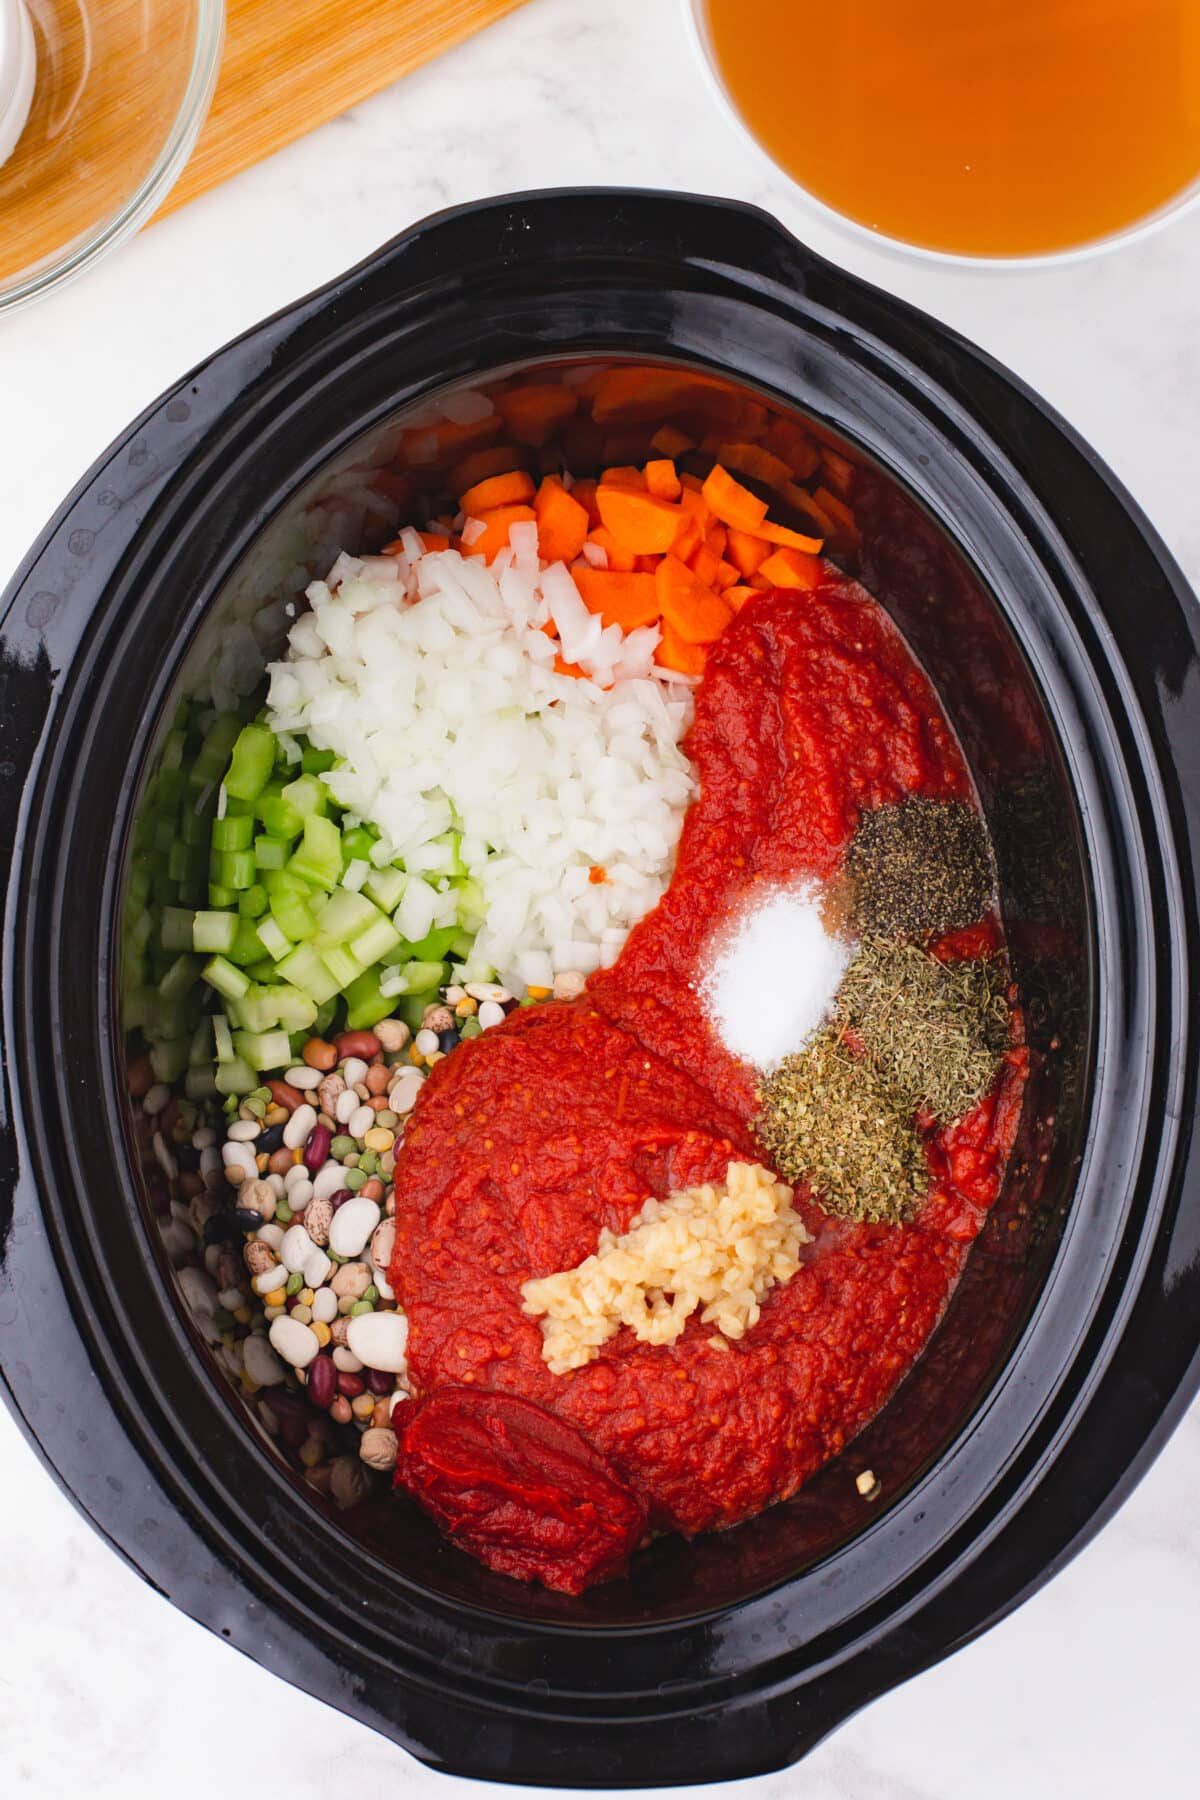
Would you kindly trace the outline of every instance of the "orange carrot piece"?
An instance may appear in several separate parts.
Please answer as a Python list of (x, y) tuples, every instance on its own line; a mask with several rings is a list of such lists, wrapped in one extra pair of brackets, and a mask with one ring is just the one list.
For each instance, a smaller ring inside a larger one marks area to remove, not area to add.
[(507, 473), (524, 466), (528, 459), (528, 452), (517, 445), (501, 443), (472, 451), (447, 473), (446, 486), (449, 492), (460, 495), (491, 476)]
[(820, 464), (820, 453), (804, 431), (789, 419), (776, 418), (762, 436), (761, 446), (780, 459), (789, 467), (793, 481), (803, 481), (813, 474)]
[(694, 448), (694, 441), (674, 426), (668, 425), (660, 428), (651, 439), (651, 447), (659, 452), (660, 456), (674, 459)]
[(751, 585), (739, 585), (728, 586), (722, 593), (722, 598), (725, 602), (736, 614), (751, 600), (755, 598), (761, 590)]
[(759, 576), (770, 582), (772, 586), (800, 589), (810, 591), (818, 585), (821, 574), (821, 564), (819, 558), (790, 548), (783, 548), (776, 551), (764, 561), (758, 572)]
[(813, 523), (823, 538), (833, 535), (835, 528), (833, 519), (817, 502), (808, 490), (797, 484), (791, 484), (783, 493), (783, 497), (795, 510), (800, 512)]
[(602, 526), (595, 529), (588, 534), (588, 542), (595, 544), (605, 551), (607, 559), (607, 568), (612, 571), (629, 573), (636, 569), (636, 555), (618, 542), (610, 531)]
[(808, 536), (779, 525), (766, 521), (758, 528), (758, 535), (767, 544), (788, 547), (812, 555), (819, 554), (824, 541), (820, 538)]
[(712, 584), (717, 592), (722, 593), (739, 582), (739, 570), (731, 563), (723, 559), (718, 562), (712, 581)]
[(730, 621), (732, 613), (722, 600), (700, 581), (692, 570), (675, 556), (667, 553), (660, 562), (655, 578), (658, 603), (663, 617), (688, 644), (701, 644), (715, 641)]
[(672, 502), (679, 500), (681, 488), (674, 461), (668, 458), (649, 460), (645, 465), (644, 472), (647, 490), (653, 496)]
[(513, 389), (495, 396), (495, 405), (518, 442), (539, 448), (572, 418), (577, 409), (578, 397), (576, 391), (558, 384), (539, 384)]
[(650, 574), (606, 571), (580, 567), (573, 575), (584, 603), (590, 611), (599, 615), (605, 627), (615, 624), (626, 632), (654, 623), (660, 618), (654, 576)]
[(824, 484), (844, 499), (848, 499), (854, 475), (854, 466), (843, 456), (827, 446), (823, 448), (821, 462)]
[(576, 480), (570, 491), (573, 498), (587, 510), (592, 529), (597, 528), (602, 524), (596, 500), (597, 481), (588, 478)]
[(579, 555), (589, 530), (589, 516), (586, 508), (567, 491), (556, 477), (547, 475), (543, 480), (534, 499), (534, 509), (538, 524), (539, 552), (544, 561), (572, 563)]
[(556, 673), (579, 679), (591, 679), (587, 671), (578, 664), (565, 661), (561, 654), (556, 654), (554, 662), (554, 669)]
[(632, 464), (622, 464), (603, 469), (600, 486), (621, 487), (640, 492), (646, 492), (646, 481), (641, 469)]
[(708, 396), (720, 392), (722, 384), (715, 379), (688, 371), (633, 365), (625, 365), (608, 371), (594, 389), (592, 411), (594, 419), (601, 424), (659, 419), (690, 404), (699, 404)]
[(706, 547), (714, 553), (719, 559), (724, 556), (727, 545), (727, 529), (718, 522), (714, 522), (705, 533), (704, 540)]
[(711, 511), (724, 523), (748, 531), (755, 531), (765, 518), (768, 510), (767, 504), (735, 480), (721, 464), (717, 462), (704, 483), (702, 494)]
[(747, 533), (731, 527), (727, 535), (726, 554), (742, 576), (748, 578), (755, 573), (770, 553), (770, 547), (760, 535)]
[[(417, 532), (424, 550), (428, 552), (445, 550), (450, 547), (450, 538), (446, 534), (427, 532)], [(400, 536), (383, 546), (381, 554), (394, 555), (404, 553), (404, 544)]]
[(692, 644), (682, 637), (669, 622), (664, 621), (662, 628), (662, 640), (656, 652), (656, 661), (660, 666), (690, 675), (703, 675), (706, 660), (706, 652), (703, 646)]
[(606, 477), (597, 488), (597, 503), (604, 525), (617, 541), (634, 554), (661, 554), (670, 549), (678, 537), (686, 521), (685, 515), (680, 507), (645, 492), (635, 492), (623, 486), (611, 486)]
[(712, 587), (721, 558), (705, 544), (701, 544), (687, 560), (687, 565), (700, 582), (707, 588)]
[(524, 504), (502, 505), (478, 515), (486, 530), (471, 543), (467, 550), (468, 556), (483, 555), (489, 565), (498, 553), (509, 545), (509, 533), (511, 526), (517, 523), (536, 522), (536, 515), (532, 507)]
[(689, 477), (685, 476), (681, 478), (680, 504), (683, 510), (695, 519), (700, 528), (702, 535), (707, 532), (713, 522), (713, 516), (701, 491), (701, 484), (697, 481), (694, 487), (689, 485)]
[(794, 478), (789, 465), (779, 457), (757, 444), (736, 441), (719, 443), (716, 450), (717, 459), (723, 465), (760, 481), (772, 488), (781, 488)]
[(812, 498), (817, 504), (832, 520), (836, 528), (844, 534), (856, 539), (859, 535), (853, 511), (835, 494), (826, 487), (820, 486), (814, 492)]
[(685, 473), (680, 477), (682, 489), (700, 496), (703, 484), (700, 478), (690, 473)]
[(461, 511), (469, 517), (477, 517), (501, 507), (532, 502), (535, 492), (534, 483), (529, 475), (521, 470), (512, 470), (485, 479), (461, 494), (459, 502)]

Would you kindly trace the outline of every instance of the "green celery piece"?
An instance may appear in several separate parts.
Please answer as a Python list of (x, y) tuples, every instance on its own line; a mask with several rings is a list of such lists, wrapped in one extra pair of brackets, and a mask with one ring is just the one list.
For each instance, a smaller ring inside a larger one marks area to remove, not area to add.
[(378, 839), (378, 834), (364, 826), (357, 826), (343, 833), (342, 846), (343, 858), (346, 865), (355, 860), (369, 861), (371, 851)]
[(321, 961), (334, 979), (339, 990), (346, 990), (362, 972), (362, 966), (349, 950), (343, 946), (330, 946), (318, 952)]
[(211, 842), (211, 828), (214, 821), (214, 808), (210, 805), (198, 810), (191, 800), (181, 809), (179, 827), (180, 838), (185, 845), (209, 849)]
[(456, 899), (459, 923), (464, 930), (476, 932), (482, 927), (486, 914), (486, 908), (483, 890), (480, 884), (472, 880), (464, 880), (456, 886)]
[(199, 1021), (193, 1034), (188, 1049), (188, 1064), (193, 1067), (210, 1065), (214, 1058), (213, 1033), (213, 1020), (211, 1015), (204, 1014)]
[(239, 891), (253, 886), (257, 877), (257, 871), (253, 851), (248, 849), (232, 851), (214, 851), (209, 860), (209, 879), (217, 884)]
[(234, 1061), (235, 1054), (232, 1035), (227, 1018), (222, 1014), (213, 1014), (213, 1027), (215, 1054), (215, 1060), (219, 1063)]
[(200, 975), (201, 963), (198, 957), (184, 954), (175, 959), (158, 984), (158, 992), (167, 1001), (179, 999), (192, 988)]
[(306, 745), (302, 752), (301, 766), (304, 774), (320, 775), (332, 768), (336, 760), (334, 752), (327, 750), (320, 750), (311, 745)]
[(302, 775), (282, 789), (282, 798), (290, 803), (305, 819), (315, 814), (324, 815), (328, 804), (328, 793), (323, 784), (316, 775)]
[(253, 818), (249, 814), (214, 819), (211, 831), (211, 849), (218, 851), (233, 851), (248, 849), (252, 843), (254, 824)]
[(167, 854), (166, 868), (168, 874), (173, 881), (180, 882), (195, 874), (203, 872), (205, 865), (203, 848), (199, 846), (189, 846), (176, 837)]
[(267, 955), (256, 962), (246, 965), (246, 972), (254, 983), (263, 984), (269, 984), (275, 979), (276, 967), (275, 963), (271, 955)]
[(289, 840), (262, 834), (255, 838), (253, 846), (257, 868), (261, 871), (277, 871), (283, 869), (291, 853), (291, 844)]
[(184, 1037), (162, 1041), (153, 1045), (150, 1052), (150, 1062), (157, 1080), (168, 1084), (176, 1082), (184, 1073), (187, 1066), (188, 1039)]
[(276, 749), (276, 741), (273, 733), (264, 725), (253, 723), (243, 726), (233, 747), (230, 764), (224, 780), (225, 792), (234, 798), (245, 801), (254, 801), (267, 783), (273, 771)]
[(422, 1028), (425, 1010), (429, 1006), (438, 1002), (439, 997), (436, 987), (417, 994), (403, 996), (392, 1003), (395, 1014), (406, 1023), (414, 1034)]
[(390, 998), (383, 996), (379, 989), (379, 970), (369, 969), (350, 983), (345, 995), (347, 1010), (347, 1029), (352, 1031), (369, 1029), (391, 1014), (394, 1003)]
[(383, 910), (390, 914), (398, 906), (409, 877), (405, 871), (390, 866), (372, 872), (363, 885), (362, 891)]
[(127, 905), (134, 907), (145, 904), (149, 897), (151, 885), (151, 872), (140, 853), (134, 860), (129, 877), (126, 898)]
[(199, 952), (228, 954), (233, 947), (237, 932), (238, 922), (237, 915), (231, 912), (201, 910), (194, 915), (192, 948)]
[(338, 883), (342, 871), (341, 835), (337, 826), (330, 820), (317, 813), (310, 813), (305, 820), (302, 842), (291, 858), (288, 867), (289, 871), (331, 891)]
[(235, 1022), (244, 1030), (255, 1032), (267, 1032), (278, 1024), (277, 1006), (267, 985), (253, 984), (246, 996), (236, 1003), (237, 1018)]
[(317, 920), (305, 897), (294, 889), (282, 888), (270, 894), (269, 903), (271, 916), (280, 930), (292, 943), (308, 941), (317, 932)]
[(194, 1101), (200, 1101), (211, 1098), (217, 1093), (216, 1076), (212, 1066), (192, 1066), (187, 1069), (184, 1081), (184, 1090), (187, 1098)]
[(237, 916), (234, 940), (228, 953), (230, 961), (243, 968), (257, 961), (267, 954), (265, 946), (258, 934), (256, 921)]
[(398, 992), (404, 995), (439, 989), (448, 979), (449, 973), (447, 965), (442, 961), (411, 960), (400, 969), (402, 985)]
[(163, 950), (175, 952), (194, 949), (193, 934), (194, 913), (187, 909), (169, 907), (162, 910), (160, 930), (160, 940)]
[(250, 988), (249, 978), (222, 955), (216, 955), (203, 968), (203, 977), (216, 991), (229, 999), (240, 1000), (247, 994)]
[(210, 727), (188, 774), (189, 783), (195, 789), (202, 789), (208, 785), (219, 781), (226, 767), (240, 730), (240, 722), (236, 714), (220, 714)]
[(474, 934), (464, 931), (455, 937), (448, 948), (448, 954), (460, 961), (468, 959), (473, 951), (475, 939)]
[(333, 995), (318, 1006), (316, 1018), (311, 1029), (313, 1034), (322, 1037), (326, 1035), (332, 1025), (337, 1013), (337, 996)]
[(420, 942), (406, 944), (399, 960), (420, 963), (436, 963), (442, 961), (459, 934), (459, 927), (454, 925), (431, 930)]
[(260, 1071), (268, 1071), (289, 1067), (291, 1059), (291, 1046), (287, 1032), (275, 1029), (259, 1033), (248, 1031), (239, 1032), (234, 1039), (237, 1054), (248, 1064)]
[(264, 990), (270, 996), (280, 1026), (287, 1032), (310, 1030), (316, 1017), (317, 1009), (316, 1003), (310, 996), (285, 981), (274, 983)]
[(257, 1071), (241, 1058), (218, 1065), (215, 1077), (216, 1091), (220, 1094), (241, 1096), (250, 1093), (259, 1085)]
[(210, 881), (207, 888), (208, 906), (213, 909), (231, 909), (237, 906), (238, 895), (237, 890), (225, 886), (219, 883)]
[(299, 809), (283, 796), (283, 789), (274, 790), (268, 789), (258, 800), (257, 811), (267, 834), (272, 837), (293, 840), (302, 830), (304, 816)]
[(160, 768), (163, 773), (181, 773), (186, 743), (186, 731), (178, 727), (169, 732), (164, 740), (160, 760)]
[(268, 897), (265, 887), (256, 881), (252, 886), (241, 891), (238, 898), (238, 912), (243, 918), (260, 919), (268, 909)]
[(287, 957), (292, 947), (291, 943), (273, 916), (258, 920), (256, 928), (259, 938), (271, 957), (277, 960)]
[(277, 974), (321, 1006), (333, 1002), (343, 986), (328, 969), (311, 943), (302, 943), (278, 964)]
[(366, 928), (350, 940), (349, 947), (351, 953), (364, 968), (377, 963), (393, 953), (401, 942), (400, 935), (386, 915), (380, 913)]
[(363, 895), (338, 887), (321, 905), (318, 912), (316, 942), (319, 948), (346, 943), (361, 932), (384, 917), (373, 903)]

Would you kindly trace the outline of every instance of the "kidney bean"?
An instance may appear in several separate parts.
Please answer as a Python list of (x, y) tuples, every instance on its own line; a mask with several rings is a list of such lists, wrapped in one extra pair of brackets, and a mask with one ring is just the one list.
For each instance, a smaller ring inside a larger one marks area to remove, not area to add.
[(318, 1355), (309, 1366), (308, 1373), (307, 1394), (313, 1404), (322, 1409), (327, 1409), (335, 1397), (337, 1389), (337, 1372), (331, 1358), (326, 1355)]
[(325, 1164), (328, 1159), (329, 1149), (331, 1141), (331, 1134), (327, 1127), (317, 1124), (310, 1133), (305, 1145), (303, 1155), (304, 1164), (311, 1175), (315, 1175)]
[(354, 1057), (369, 1063), (381, 1050), (380, 1042), (374, 1032), (364, 1030), (341, 1033), (335, 1040), (336, 1051), (340, 1060)]
[(345, 1371), (336, 1371), (337, 1390), (346, 1398), (352, 1400), (364, 1392), (364, 1382), (358, 1375)]
[(272, 1079), (266, 1085), (275, 1103), (286, 1108), (290, 1115), (304, 1102), (304, 1096), (301, 1092), (282, 1080)]
[(150, 1088), (155, 1084), (156, 1078), (150, 1058), (148, 1054), (135, 1059), (127, 1065), (127, 1083), (129, 1094), (134, 1098), (143, 1098)]
[(392, 1391), (395, 1384), (395, 1376), (387, 1372), (370, 1369), (366, 1369), (365, 1374), (366, 1385), (369, 1391), (378, 1396), (389, 1395)]
[(346, 1188), (338, 1190), (329, 1197), (332, 1208), (336, 1211), (343, 1205), (353, 1197), (351, 1189)]
[(334, 1045), (322, 1039), (310, 1038), (302, 1048), (302, 1058), (305, 1064), (324, 1073), (328, 1073), (335, 1068), (339, 1060), (338, 1051)]
[(384, 1184), (377, 1178), (372, 1176), (359, 1190), (359, 1197), (377, 1202), (382, 1200), (384, 1193)]

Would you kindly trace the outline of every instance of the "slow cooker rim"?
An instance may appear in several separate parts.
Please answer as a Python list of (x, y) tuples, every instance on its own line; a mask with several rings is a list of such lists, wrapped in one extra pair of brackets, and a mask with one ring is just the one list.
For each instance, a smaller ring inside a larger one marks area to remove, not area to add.
[[(161, 412), (166, 404), (166, 400), (160, 404), (159, 409), (154, 409), (151, 415), (148, 415), (148, 417), (157, 417)], [(174, 394), (177, 396), (181, 393), (186, 386), (186, 383), (180, 385), (180, 389), (174, 390)], [(127, 436), (121, 441), (124, 443), (129, 443), (133, 434), (133, 433), (125, 435)], [(30, 565), (26, 572), (28, 573), (32, 570), (32, 565)], [(78, 491), (81, 495), (85, 490), (84, 488)], [(578, 196), (574, 197), (576, 204), (578, 203)], [(224, 355), (228, 356), (231, 353), (227, 352)], [(167, 399), (169, 400), (172, 396), (168, 396)], [(1151, 548), (1153, 551), (1153, 544), (1151, 544)], [(1093, 464), (1095, 459), (1091, 459)], [(852, 286), (855, 284), (848, 284)], [(1041, 409), (1044, 411), (1047, 409)], [(135, 432), (136, 430), (139, 428), (135, 428)], [(387, 255), (386, 251), (384, 254)]]

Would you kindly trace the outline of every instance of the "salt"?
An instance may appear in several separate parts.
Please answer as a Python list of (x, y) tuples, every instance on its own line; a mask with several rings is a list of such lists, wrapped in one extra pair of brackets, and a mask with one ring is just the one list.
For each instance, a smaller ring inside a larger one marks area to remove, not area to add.
[(755, 902), (720, 942), (707, 977), (701, 982), (701, 993), (711, 1019), (728, 1050), (765, 1071), (773, 1070), (785, 1056), (799, 1050), (827, 1019), (852, 953), (852, 945), (831, 934), (822, 921), (819, 892), (807, 886), (770, 892), (766, 898)]

